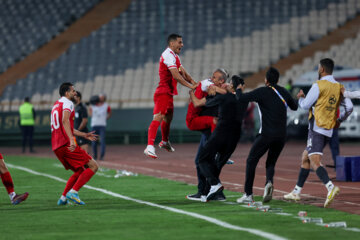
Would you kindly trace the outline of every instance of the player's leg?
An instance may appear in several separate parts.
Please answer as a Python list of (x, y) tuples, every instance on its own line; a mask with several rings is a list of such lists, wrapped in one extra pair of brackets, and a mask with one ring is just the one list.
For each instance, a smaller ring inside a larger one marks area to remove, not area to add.
[(35, 152), (33, 148), (33, 138), (34, 126), (29, 126), (28, 129), (29, 127), (28, 131), (29, 139), (29, 144), (30, 152), (33, 153)]
[(99, 130), (100, 136), (100, 150), (101, 148), (100, 156), (100, 160), (103, 160), (104, 158), (106, 147), (106, 127), (102, 126), (101, 126)]
[(159, 143), (159, 147), (164, 149), (168, 151), (169, 152), (174, 152), (175, 150), (171, 145), (170, 141), (169, 140), (170, 128), (171, 122), (173, 118), (173, 108), (169, 108), (171, 109), (168, 109), (166, 114), (165, 115), (161, 124), (162, 141)]
[(67, 182), (64, 190), (59, 200), (58, 201), (58, 205), (66, 205), (68, 201), (67, 200), (66, 195), (72, 188), (78, 179), (80, 175), (84, 170), (84, 168), (80, 168), (76, 170), (75, 170), (73, 174), (70, 177)]
[(13, 205), (16, 205), (22, 202), (23, 201), (25, 201), (29, 194), (27, 192), (22, 194), (17, 195), (14, 190), (14, 184), (10, 173), (7, 168), (3, 158), (1, 154), (0, 155), (0, 175), (2, 182), (6, 189), (9, 195), (9, 197)]

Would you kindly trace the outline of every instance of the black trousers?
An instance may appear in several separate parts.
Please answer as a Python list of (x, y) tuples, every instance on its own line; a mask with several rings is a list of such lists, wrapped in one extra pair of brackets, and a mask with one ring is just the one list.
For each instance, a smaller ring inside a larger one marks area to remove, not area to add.
[[(220, 182), (219, 178), (222, 168), (233, 153), (236, 147), (240, 137), (241, 126), (239, 126), (240, 124), (232, 126), (223, 126), (218, 124), (218, 125), (203, 148), (200, 152), (199, 159), (199, 166), (202, 173), (206, 178), (210, 185), (215, 185)], [(220, 155), (215, 159), (217, 153)]]
[(269, 181), (273, 183), (273, 179), (275, 171), (275, 166), (278, 158), (285, 144), (285, 137), (273, 137), (258, 135), (255, 140), (248, 156), (246, 164), (245, 190), (246, 195), (251, 195), (253, 192), (253, 184), (255, 176), (256, 167), (261, 157), (268, 151), (268, 154), (266, 162), (266, 183)]
[(200, 143), (199, 145), (197, 154), (195, 158), (195, 164), (197, 173), (198, 181), (198, 193), (201, 193), (201, 195), (207, 195), (208, 192), (210, 188), (208, 182), (207, 184), (206, 178), (202, 173), (200, 169), (199, 162), (200, 153), (205, 146), (211, 134), (210, 130), (208, 131), (203, 131), (201, 135)]
[(22, 136), (22, 148), (24, 153), (26, 147), (26, 143), (29, 142), (29, 145), (30, 151), (33, 151), (33, 138), (34, 126), (21, 126)]

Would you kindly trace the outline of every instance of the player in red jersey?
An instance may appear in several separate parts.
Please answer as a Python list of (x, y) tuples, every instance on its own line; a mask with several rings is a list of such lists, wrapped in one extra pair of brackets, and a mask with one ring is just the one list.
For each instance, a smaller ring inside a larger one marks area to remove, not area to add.
[(2, 182), (6, 189), (8, 193), (12, 204), (15, 205), (16, 205), (26, 200), (29, 194), (28, 192), (22, 193), (24, 194), (16, 194), (14, 190), (14, 184), (11, 176), (9, 171), (8, 170), (4, 161), (4, 159), (1, 153), (0, 154), (0, 175)]
[[(215, 71), (210, 79), (206, 79), (200, 82), (194, 92), (195, 96), (199, 99), (201, 99), (207, 96), (209, 91), (213, 91), (215, 95), (215, 93), (226, 94), (227, 90), (222, 87), (228, 77), (228, 73), (223, 69), (220, 68), (215, 70)], [(216, 125), (216, 118), (212, 116), (199, 116), (202, 109), (201, 107), (195, 108), (192, 102), (190, 101), (188, 108), (186, 119), (186, 124), (189, 129), (193, 131), (198, 131), (210, 128), (212, 132)]]
[(148, 131), (148, 144), (144, 152), (144, 154), (152, 158), (157, 158), (155, 151), (154, 143), (158, 128), (161, 124), (162, 140), (159, 144), (159, 147), (165, 149), (170, 152), (174, 152), (174, 148), (171, 145), (168, 138), (170, 130), (170, 125), (172, 120), (174, 107), (173, 104), (173, 96), (178, 94), (177, 91), (177, 85), (178, 81), (182, 85), (191, 89), (196, 89), (197, 84), (187, 72), (182, 65), (178, 55), (180, 52), (183, 46), (182, 36), (175, 34), (170, 34), (167, 39), (168, 47), (162, 54), (160, 58), (159, 69), (159, 73), (160, 81), (154, 95), (154, 101), (153, 120), (150, 125)]
[(66, 205), (69, 200), (75, 204), (84, 205), (85, 203), (81, 201), (78, 195), (78, 192), (82, 186), (86, 184), (96, 172), (98, 170), (98, 166), (95, 160), (75, 143), (74, 135), (85, 138), (91, 141), (96, 140), (96, 136), (93, 132), (85, 133), (74, 129), (74, 118), (75, 114), (74, 109), (74, 104), (76, 92), (72, 83), (66, 82), (61, 85), (59, 91), (61, 98), (55, 102), (51, 112), (51, 114), (52, 149), (57, 157), (62, 163), (66, 170), (70, 169), (74, 172), (67, 182), (66, 186), (62, 195), (58, 201), (58, 205)]

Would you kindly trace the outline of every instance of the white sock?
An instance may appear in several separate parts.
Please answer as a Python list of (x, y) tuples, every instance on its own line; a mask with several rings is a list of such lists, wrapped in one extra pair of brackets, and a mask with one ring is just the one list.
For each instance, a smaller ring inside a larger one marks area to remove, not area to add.
[(70, 192), (73, 193), (77, 193), (75, 194), (79, 193), (73, 189), (71, 189)]
[(326, 184), (325, 185), (328, 191), (331, 191), (334, 187), (334, 183), (333, 185), (332, 181), (330, 181)]
[(14, 200), (13, 199), (16, 195), (16, 193), (15, 192), (11, 192), (9, 195), (10, 200)]
[(62, 201), (66, 201), (66, 197), (62, 195), (60, 198)]
[(167, 144), (167, 141), (162, 140), (163, 144)]
[(293, 193), (298, 194), (300, 194), (302, 189), (302, 187), (300, 187), (297, 185), (296, 185), (293, 191)]

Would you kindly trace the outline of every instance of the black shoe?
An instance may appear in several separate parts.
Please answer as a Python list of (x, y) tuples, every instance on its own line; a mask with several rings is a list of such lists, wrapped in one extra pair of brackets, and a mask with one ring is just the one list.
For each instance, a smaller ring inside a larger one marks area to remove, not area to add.
[(192, 195), (188, 195), (185, 197), (189, 200), (197, 201), (201, 201), (201, 193), (198, 192), (198, 193)]
[(326, 167), (331, 168), (336, 168), (336, 166), (334, 165), (325, 165)]
[(218, 193), (214, 195), (212, 199), (208, 199), (210, 200), (219, 201), (226, 201), (226, 198), (223, 192), (224, 191), (222, 191), (218, 192)]

